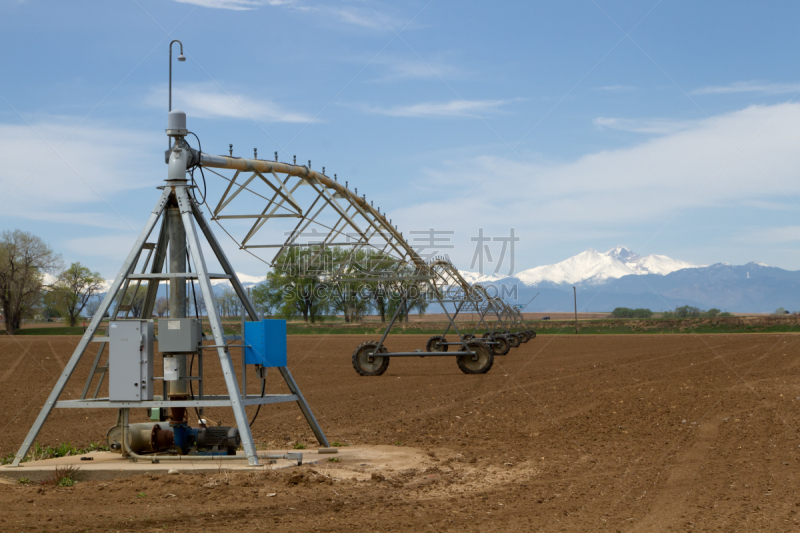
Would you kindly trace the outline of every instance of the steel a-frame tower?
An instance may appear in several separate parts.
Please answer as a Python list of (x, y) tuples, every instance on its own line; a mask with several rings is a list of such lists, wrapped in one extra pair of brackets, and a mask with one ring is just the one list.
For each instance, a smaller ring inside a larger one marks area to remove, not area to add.
[[(259, 463), (245, 410), (245, 406), (296, 401), (320, 444), (327, 447), (328, 441), (287, 367), (278, 367), (279, 371), (291, 394), (249, 396), (241, 392), (234, 369), (228, 339), (225, 335), (210, 279), (228, 279), (252, 321), (260, 319), (254, 307), (198, 205), (189, 192), (191, 186), (186, 177), (187, 169), (200, 155), (189, 147), (184, 138), (187, 134), (185, 113), (176, 109), (170, 112), (167, 133), (174, 140), (168, 154), (168, 178), (157, 203), (133, 247), (16, 455), (12, 466), (18, 466), (30, 449), (47, 418), (54, 408), (118, 408), (126, 421), (129, 408), (194, 408), (230, 406), (233, 411), (246, 457), (251, 466)], [(97, 368), (103, 348), (99, 350), (80, 400), (59, 400), (61, 393), (90, 344), (94, 342), (107, 343), (109, 337), (95, 337), (101, 322), (119, 295), (118, 303), (111, 315), (114, 320), (121, 311), (123, 298), (131, 281), (149, 281), (141, 319), (151, 318), (159, 282), (168, 280), (173, 289), (171, 296), (171, 317), (186, 316), (186, 280), (197, 280), (206, 305), (207, 316), (212, 332), (213, 347), (219, 358), (227, 390), (227, 396), (204, 396), (175, 400), (163, 395), (148, 401), (112, 401), (108, 398), (86, 398), (94, 374), (108, 369)], [(197, 225), (223, 269), (225, 274), (213, 274), (208, 272), (200, 242)], [(161, 219), (162, 225), (156, 244), (146, 242)], [(135, 273), (144, 250), (148, 251), (143, 272)], [(186, 255), (191, 257), (195, 273), (186, 268)], [(170, 272), (163, 272), (169, 247)]]

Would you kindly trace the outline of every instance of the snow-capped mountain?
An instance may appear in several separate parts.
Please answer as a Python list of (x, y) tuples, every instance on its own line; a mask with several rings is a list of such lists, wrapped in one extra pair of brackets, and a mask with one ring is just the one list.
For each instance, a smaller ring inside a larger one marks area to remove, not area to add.
[[(248, 288), (256, 285), (266, 280), (266, 276), (256, 276), (245, 274), (240, 272), (236, 272), (237, 276), (242, 284), (243, 287)], [(226, 285), (230, 286), (230, 282), (226, 279), (214, 279), (210, 281), (214, 286), (221, 285)]]
[[(535, 287), (543, 283), (559, 285), (570, 285), (580, 283), (594, 285), (604, 283), (610, 279), (616, 279), (627, 275), (666, 274), (686, 268), (695, 268), (699, 266), (662, 255), (653, 254), (642, 257), (622, 246), (618, 246), (603, 253), (590, 249), (556, 264), (541, 266), (519, 272), (513, 276), (525, 286)], [(489, 276), (467, 271), (461, 271), (462, 275), (471, 283), (485, 283), (499, 280), (499, 276)]]
[(478, 272), (467, 271), (459, 270), (459, 272), (462, 276), (469, 284), (481, 283), (490, 283), (504, 278), (507, 276), (500, 275), (482, 274)]

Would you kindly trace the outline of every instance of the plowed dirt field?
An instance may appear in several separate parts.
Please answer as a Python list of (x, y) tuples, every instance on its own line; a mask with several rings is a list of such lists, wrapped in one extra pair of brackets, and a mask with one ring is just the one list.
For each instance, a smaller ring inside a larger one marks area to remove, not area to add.
[[(34, 485), (0, 485), (0, 531), (73, 531), (589, 531), (798, 531), (800, 475), (800, 335), (542, 336), (496, 359), (487, 375), (462, 375), (453, 358), (395, 359), (382, 377), (359, 377), (349, 362), (353, 348), (366, 338), (355, 336), (290, 336), (289, 366), (330, 440), (359, 445), (391, 445), (421, 449), (427, 458), (414, 467), (359, 476), (332, 463), (257, 474), (139, 476), (111, 481), (82, 481), (69, 488)], [(0, 436), (0, 453), (15, 452), (79, 339), (68, 337), (0, 337)], [(83, 446), (102, 439), (116, 417), (111, 411), (55, 410), (37, 441), (48, 446), (65, 440)], [(252, 429), (260, 447), (289, 448), (297, 442), (316, 444), (295, 404), (264, 406)], [(387, 341), (390, 350), (405, 351), (422, 347), (427, 337), (397, 336)], [(79, 396), (91, 356), (76, 372), (63, 397)], [(222, 381), (212, 357), (206, 357), (207, 392), (218, 391)], [(208, 411), (209, 418), (232, 424), (230, 411)], [(273, 372), (268, 381), (268, 394), (284, 390)], [(254, 379), (248, 384), (251, 394), (257, 385)]]

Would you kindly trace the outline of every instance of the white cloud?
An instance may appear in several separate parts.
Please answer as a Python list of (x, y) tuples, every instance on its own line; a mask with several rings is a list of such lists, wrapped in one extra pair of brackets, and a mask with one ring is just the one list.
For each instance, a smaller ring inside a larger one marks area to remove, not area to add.
[[(184, 86), (173, 90), (173, 108), (185, 111), (189, 117), (208, 118), (224, 118), (276, 122), (297, 123), (307, 123), (313, 121), (313, 116), (288, 110), (281, 106), (267, 99), (254, 97), (228, 91), (221, 90), (216, 84), (207, 83)], [(162, 87), (152, 89), (146, 98), (146, 102), (149, 106), (157, 108), (163, 107), (163, 102), (167, 100), (167, 93)]]
[(241, 10), (251, 10), (266, 5), (276, 6), (294, 4), (291, 0), (287, 1), (277, 0), (175, 0), (176, 2), (197, 5), (204, 7), (216, 9)]
[(509, 100), (452, 100), (448, 102), (432, 102), (415, 104), (406, 106), (384, 107), (369, 106), (365, 105), (359, 106), (364, 112), (395, 117), (421, 117), (425, 118), (438, 117), (480, 117), (482, 113), (496, 112), (499, 107), (510, 102)]
[(758, 81), (744, 81), (740, 82), (735, 82), (728, 85), (720, 86), (708, 86), (694, 90), (692, 94), (723, 94), (746, 93), (759, 93), (771, 95), (795, 93), (800, 92), (800, 83), (773, 83)]
[[(75, 130), (68, 120), (48, 118), (30, 123), (33, 129), (23, 124), (0, 124), (0, 144), (3, 148), (3, 164), (0, 169), (0, 214), (11, 217), (95, 226), (128, 228), (128, 222), (120, 218), (114, 211), (114, 198), (121, 193), (154, 185), (159, 182), (157, 171), (163, 167), (163, 159), (145, 160), (139, 154), (155, 152), (165, 137), (148, 133), (124, 130), (97, 123), (85, 123)], [(56, 147), (58, 154), (51, 152)]]
[(633, 86), (621, 85), (613, 85), (611, 86), (604, 86), (598, 87), (595, 89), (608, 92), (626, 92), (631, 91), (637, 88)]
[[(123, 232), (118, 234), (110, 235), (86, 237), (78, 237), (70, 239), (64, 242), (64, 249), (69, 252), (82, 257), (107, 257), (122, 260), (127, 257), (134, 245), (138, 234), (131, 232)], [(156, 235), (151, 237), (151, 240), (155, 240)]]
[(373, 60), (373, 64), (384, 68), (384, 73), (373, 81), (379, 82), (415, 79), (451, 79), (465, 74), (462, 69), (446, 62), (443, 58), (435, 58), (430, 60), (412, 59), (381, 55), (377, 59)]
[(608, 117), (598, 117), (593, 120), (593, 124), (598, 127), (638, 133), (657, 134), (668, 134), (687, 129), (695, 124), (695, 121), (685, 121), (659, 118), (647, 119), (631, 119)]
[(372, 9), (368, 9), (358, 6), (339, 5), (335, 7), (321, 4), (307, 4), (292, 0), (174, 0), (180, 3), (192, 4), (210, 8), (240, 11), (257, 9), (263, 6), (283, 7), (291, 10), (316, 14), (319, 20), (326, 21), (332, 21), (377, 30), (388, 30), (401, 24), (390, 15), (379, 13)]
[(717, 207), (738, 208), (758, 200), (776, 203), (782, 209), (800, 196), (800, 182), (796, 177), (800, 162), (800, 129), (800, 104), (757, 106), (699, 121), (685, 130), (650, 139), (636, 146), (597, 152), (563, 163), (529, 163), (493, 156), (446, 162), (437, 168), (424, 169), (414, 191), (416, 196), (435, 199), (403, 209), (403, 218), (421, 227), (435, 226), (443, 219), (442, 225), (484, 225), (537, 229), (541, 232), (583, 229), (603, 231), (650, 224), (658, 228), (686, 207), (690, 210)]

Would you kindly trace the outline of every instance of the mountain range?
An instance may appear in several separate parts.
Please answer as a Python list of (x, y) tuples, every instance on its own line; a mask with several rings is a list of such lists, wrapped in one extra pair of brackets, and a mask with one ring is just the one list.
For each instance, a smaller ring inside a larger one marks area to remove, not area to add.
[[(524, 270), (511, 276), (491, 275), (468, 271), (460, 271), (467, 281), (489, 287), (511, 304), (524, 305), (527, 312), (561, 312), (573, 310), (573, 285), (577, 289), (578, 311), (610, 311), (617, 307), (648, 308), (654, 311), (671, 310), (678, 306), (691, 305), (702, 309), (717, 308), (723, 311), (769, 313), (780, 307), (791, 310), (800, 310), (800, 271), (789, 271), (757, 262), (737, 266), (724, 263), (697, 265), (658, 254), (640, 256), (621, 245), (605, 252), (589, 249), (558, 263)], [(253, 287), (264, 281), (264, 277), (236, 273), (245, 288)], [(220, 294), (230, 287), (228, 280), (212, 280), (215, 293)], [(159, 296), (166, 294), (166, 286), (159, 289)], [(110, 284), (108, 280), (101, 296)], [(430, 312), (440, 312), (431, 307)]]
[(794, 309), (800, 308), (800, 272), (789, 271), (757, 262), (736, 266), (725, 263), (703, 266), (654, 254), (642, 257), (622, 246), (618, 246), (604, 253), (591, 249), (552, 265), (541, 266), (522, 271), (510, 277), (485, 276), (472, 272), (462, 272), (468, 281), (496, 287), (507, 301), (524, 305), (538, 293), (537, 298), (524, 309), (530, 312), (573, 311), (573, 286), (577, 288), (579, 311), (610, 311), (617, 307), (643, 307), (656, 311), (673, 309), (677, 306), (690, 305), (704, 309), (715, 308), (731, 312), (772, 312), (779, 307)]

